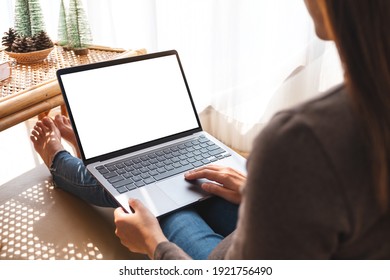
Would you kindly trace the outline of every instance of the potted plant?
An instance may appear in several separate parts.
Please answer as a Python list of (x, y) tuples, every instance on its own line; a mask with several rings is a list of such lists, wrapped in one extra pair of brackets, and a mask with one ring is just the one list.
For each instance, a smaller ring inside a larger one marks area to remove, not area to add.
[(13, 58), (19, 63), (26, 64), (39, 62), (45, 59), (53, 49), (53, 43), (47, 35), (43, 30), (36, 35), (30, 37), (26, 37), (20, 36), (13, 28), (9, 28), (8, 32), (3, 33), (6, 35), (2, 38), (2, 44), (6, 47), (5, 51), (9, 56)]
[(92, 41), (92, 37), (90, 29), (83, 6), (81, 0), (70, 0), (68, 16), (67, 21), (67, 25), (68, 47), (73, 50), (75, 54), (80, 55), (84, 55), (88, 54), (88, 48)]
[(45, 31), (41, 31), (37, 34), (31, 37), (24, 37), (19, 35), (13, 28), (9, 28), (9, 30), (2, 39), (2, 44), (6, 47), (5, 51), (9, 56), (13, 58), (19, 63), (25, 64), (36, 63), (41, 61), (45, 59), (53, 49), (53, 43), (48, 36)]
[(45, 31), (42, 12), (39, 4), (39, 0), (17, 0), (15, 7), (15, 28), (9, 28), (8, 32), (5, 32), (5, 35), (2, 39), (2, 43), (6, 48), (5, 52), (19, 63), (36, 63), (45, 59), (49, 54), (53, 48), (53, 43), (48, 36)]

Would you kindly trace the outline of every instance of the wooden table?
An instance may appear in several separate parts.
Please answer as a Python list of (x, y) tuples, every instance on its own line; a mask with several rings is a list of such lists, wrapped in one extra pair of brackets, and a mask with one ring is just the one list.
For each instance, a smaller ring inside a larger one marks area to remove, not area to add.
[(10, 78), (0, 82), (0, 131), (4, 130), (37, 115), (44, 114), (54, 108), (60, 106), (64, 115), (66, 112), (62, 95), (56, 77), (56, 70), (62, 68), (108, 60), (139, 55), (147, 53), (145, 49), (133, 50), (116, 49), (98, 46), (92, 46), (88, 55), (82, 56), (75, 55), (73, 51), (65, 50), (62, 47), (56, 46), (46, 60), (40, 63), (28, 65), (18, 64), (11, 60), (4, 51), (0, 51), (0, 62), (7, 61), (11, 61), (12, 67), (12, 73)]

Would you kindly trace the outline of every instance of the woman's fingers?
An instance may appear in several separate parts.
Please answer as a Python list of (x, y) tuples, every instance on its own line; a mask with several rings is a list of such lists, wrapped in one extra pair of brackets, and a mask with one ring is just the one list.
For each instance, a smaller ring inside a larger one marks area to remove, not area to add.
[(216, 184), (210, 183), (205, 183), (201, 185), (202, 189), (209, 193), (220, 197), (235, 204), (239, 204), (241, 201), (241, 195), (236, 191), (228, 189)]
[(117, 217), (122, 217), (124, 213), (125, 214), (126, 214), (122, 207), (119, 207), (115, 209), (114, 212), (114, 216)]
[(228, 188), (236, 189), (237, 184), (239, 188), (245, 180), (245, 175), (231, 168), (213, 165), (203, 167), (188, 172), (184, 175), (187, 180), (205, 179), (216, 182)]
[(226, 181), (230, 179), (229, 173), (229, 169), (225, 167), (217, 166), (213, 165), (209, 165), (209, 166), (202, 167), (198, 169), (192, 170), (188, 172), (184, 175), (186, 179), (191, 180), (199, 179), (203, 178), (220, 183), (224, 184)]
[(131, 199), (129, 202), (130, 207), (134, 210), (134, 214), (125, 213), (122, 208), (117, 208), (114, 212), (116, 229), (115, 233), (120, 239), (122, 244), (127, 247), (130, 251), (147, 254), (152, 258), (156, 247), (161, 242), (167, 241), (161, 229), (157, 220), (149, 210), (138, 200)]
[(206, 191), (210, 193), (221, 197), (229, 201), (234, 203), (239, 204), (241, 200), (241, 196), (240, 189), (244, 183), (246, 179), (245, 175), (236, 170), (228, 167), (224, 167), (215, 165), (209, 165), (188, 172), (184, 175), (186, 179), (191, 180), (202, 179), (206, 179), (212, 182), (202, 183), (202, 188)]

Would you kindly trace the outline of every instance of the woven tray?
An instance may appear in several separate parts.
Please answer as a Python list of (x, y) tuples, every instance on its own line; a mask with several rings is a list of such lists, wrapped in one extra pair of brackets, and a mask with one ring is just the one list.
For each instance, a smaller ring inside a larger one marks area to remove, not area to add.
[(7, 61), (11, 61), (12, 65), (12, 76), (8, 79), (0, 82), (0, 99), (28, 88), (42, 83), (55, 77), (56, 70), (62, 68), (113, 59), (112, 58), (126, 51), (123, 49), (114, 49), (103, 47), (95, 46), (91, 48), (88, 55), (80, 56), (75, 55), (73, 51), (66, 51), (61, 47), (55, 46), (53, 51), (50, 54), (47, 59), (39, 63), (29, 65), (27, 64), (18, 64), (3, 51), (0, 52), (0, 62)]
[(41, 62), (45, 59), (46, 59), (49, 54), (54, 48), (55, 47), (53, 47), (42, 50), (36, 51), (31, 52), (23, 53), (5, 52), (8, 56), (13, 58), (19, 64), (32, 64)]

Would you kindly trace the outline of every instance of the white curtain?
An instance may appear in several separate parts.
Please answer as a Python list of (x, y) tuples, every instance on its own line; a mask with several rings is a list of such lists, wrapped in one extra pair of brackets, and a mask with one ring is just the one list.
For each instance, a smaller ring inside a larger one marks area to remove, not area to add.
[[(303, 0), (84, 0), (83, 4), (88, 16), (94, 39), (94, 44), (125, 48), (145, 48), (150, 52), (172, 49), (178, 50), (204, 129), (232, 147), (245, 152), (250, 151), (253, 139), (276, 111), (294, 105), (315, 95), (342, 81), (343, 76), (337, 53), (333, 44), (320, 41), (316, 38), (311, 20), (305, 8)], [(41, 0), (48, 33), (54, 40), (56, 37), (60, 1)], [(12, 13), (14, 0), (6, 0), (5, 8), (0, 7), (1, 29), (5, 31), (12, 24), (13, 18)]]

